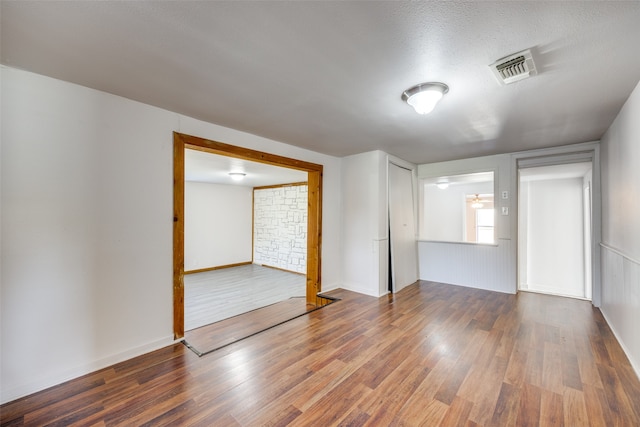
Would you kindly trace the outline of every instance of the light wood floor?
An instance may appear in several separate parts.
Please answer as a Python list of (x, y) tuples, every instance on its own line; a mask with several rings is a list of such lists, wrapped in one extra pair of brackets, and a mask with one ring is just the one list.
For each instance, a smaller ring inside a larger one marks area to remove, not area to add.
[(306, 276), (253, 264), (240, 266), (185, 275), (184, 279), (185, 297), (185, 330), (190, 330), (241, 314), (281, 301), (294, 297), (306, 297)]
[(181, 344), (142, 356), (0, 407), (3, 425), (66, 425), (303, 426), (531, 426), (640, 426), (640, 383), (599, 311), (585, 301), (523, 292), (515, 296), (427, 282), (409, 286), (395, 296), (374, 298), (343, 291), (328, 293), (341, 301), (200, 358)]

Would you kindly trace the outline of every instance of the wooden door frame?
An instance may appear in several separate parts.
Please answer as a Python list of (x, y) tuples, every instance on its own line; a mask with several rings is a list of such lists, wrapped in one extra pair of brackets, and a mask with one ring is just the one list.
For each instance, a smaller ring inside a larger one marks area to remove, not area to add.
[(173, 287), (174, 339), (181, 339), (184, 335), (184, 205), (185, 171), (185, 149), (190, 149), (283, 167), (304, 171), (308, 173), (308, 208), (306, 298), (308, 304), (316, 305), (317, 295), (321, 290), (321, 236), (322, 214), (322, 182), (323, 166), (321, 165), (249, 149), (180, 133), (174, 132), (173, 162), (174, 184), (173, 188), (174, 202), (173, 233)]

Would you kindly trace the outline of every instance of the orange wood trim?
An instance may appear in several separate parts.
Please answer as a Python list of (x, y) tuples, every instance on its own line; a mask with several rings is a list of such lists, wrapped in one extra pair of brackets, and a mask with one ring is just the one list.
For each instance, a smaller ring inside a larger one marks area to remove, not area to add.
[(174, 339), (179, 339), (184, 337), (184, 191), (185, 153), (185, 145), (179, 134), (174, 132), (173, 170), (174, 174), (173, 181), (174, 209), (173, 226), (173, 317)]
[(262, 163), (291, 168), (306, 171), (322, 171), (322, 165), (316, 164), (282, 156), (266, 153), (246, 148), (231, 145), (220, 142), (179, 133), (177, 134), (184, 143), (186, 148), (243, 159), (255, 161)]
[(245, 265), (249, 265), (252, 264), (252, 261), (246, 261), (248, 262), (244, 262), (231, 264), (219, 266), (205, 268), (193, 270), (185, 271), (184, 273), (185, 275), (190, 274), (194, 274), (204, 272), (217, 270), (236, 267)]
[(307, 303), (315, 305), (317, 302), (316, 296), (321, 290), (321, 235), (322, 213), (322, 169), (308, 172), (308, 215), (307, 238), (307, 276), (306, 293)]
[(254, 260), (255, 248), (255, 191), (252, 191), (252, 211), (251, 213), (252, 217), (252, 221), (251, 232), (252, 236), (251, 243), (252, 243), (251, 258), (252, 264)]
[[(308, 172), (308, 216), (307, 239), (307, 275), (306, 298), (308, 303), (316, 305), (316, 294), (321, 291), (321, 242), (322, 206), (322, 181), (323, 165), (312, 163), (232, 145), (180, 133), (174, 132), (174, 333), (177, 338), (182, 338), (184, 334), (184, 159), (184, 148), (254, 161)], [(178, 155), (178, 145), (181, 149)], [(179, 210), (176, 204), (180, 204)]]
[(253, 190), (260, 190), (278, 188), (288, 187), (297, 186), (304, 186), (308, 185), (308, 182), (296, 182), (298, 183), (293, 183), (281, 184), (265, 186), (255, 187), (254, 186)]

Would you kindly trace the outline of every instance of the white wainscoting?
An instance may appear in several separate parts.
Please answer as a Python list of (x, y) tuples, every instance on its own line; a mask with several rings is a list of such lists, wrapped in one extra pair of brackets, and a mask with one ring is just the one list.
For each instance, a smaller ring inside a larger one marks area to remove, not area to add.
[(602, 250), (602, 301), (601, 310), (609, 325), (620, 343), (636, 373), (640, 378), (640, 335), (637, 330), (640, 323), (640, 262), (605, 244), (601, 244)]
[(495, 291), (507, 293), (516, 293), (516, 270), (515, 253), (512, 249), (512, 239), (498, 239), (498, 245), (485, 245), (443, 242), (421, 241), (418, 244), (420, 279)]

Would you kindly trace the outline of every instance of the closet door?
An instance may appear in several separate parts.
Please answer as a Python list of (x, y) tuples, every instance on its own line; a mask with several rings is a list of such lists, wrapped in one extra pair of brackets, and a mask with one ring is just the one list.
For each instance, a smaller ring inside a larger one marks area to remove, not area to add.
[(418, 280), (417, 265), (417, 245), (415, 227), (413, 191), (411, 171), (391, 163), (389, 163), (389, 223), (391, 259), (391, 269), (392, 291), (395, 293)]

